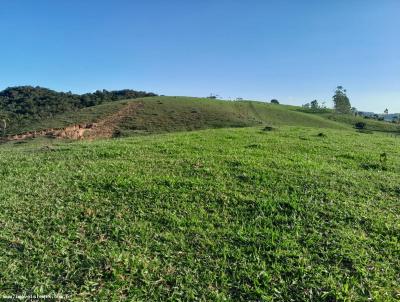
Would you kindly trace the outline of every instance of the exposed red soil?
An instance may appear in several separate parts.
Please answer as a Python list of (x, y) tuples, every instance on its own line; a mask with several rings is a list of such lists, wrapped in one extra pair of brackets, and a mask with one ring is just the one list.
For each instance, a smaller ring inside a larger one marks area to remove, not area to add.
[(123, 119), (136, 113), (136, 111), (143, 108), (143, 103), (138, 103), (134, 102), (125, 106), (115, 113), (95, 123), (89, 123), (77, 124), (62, 128), (54, 128), (37, 131), (32, 131), (16, 135), (8, 136), (5, 141), (23, 140), (31, 138), (42, 137), (48, 137), (62, 139), (70, 139), (77, 140), (103, 138), (111, 138), (119, 124)]

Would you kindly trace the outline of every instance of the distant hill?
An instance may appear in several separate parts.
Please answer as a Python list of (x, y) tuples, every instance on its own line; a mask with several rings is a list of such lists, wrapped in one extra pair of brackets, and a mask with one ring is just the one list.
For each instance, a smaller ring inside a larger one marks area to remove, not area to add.
[(384, 120), (389, 121), (391, 121), (396, 118), (400, 117), (400, 113), (396, 113), (392, 114), (382, 115), (384, 118)]
[(363, 116), (372, 117), (377, 115), (378, 117), (382, 117), (385, 121), (389, 121), (389, 122), (393, 121), (393, 119), (400, 117), (400, 113), (384, 114), (379, 114), (372, 112), (358, 112)]
[(266, 125), (274, 127), (289, 126), (341, 129), (351, 129), (360, 121), (365, 123), (365, 130), (384, 132), (400, 133), (400, 125), (348, 115), (337, 115), (333, 111), (311, 112), (305, 112), (301, 107), (242, 100), (238, 101), (227, 101), (205, 98), (157, 96), (153, 93), (132, 90), (110, 91), (105, 90), (81, 95), (59, 92), (39, 87), (24, 86), (20, 87), (8, 88), (0, 93), (0, 114), (7, 117), (8, 121), (5, 136), (14, 137), (18, 134), (18, 139), (39, 136), (45, 136), (69, 138), (101, 138), (121, 136), (206, 129), (213, 128), (246, 127), (260, 125)]
[(368, 112), (360, 111), (358, 113), (363, 116), (373, 116), (377, 113), (372, 112)]

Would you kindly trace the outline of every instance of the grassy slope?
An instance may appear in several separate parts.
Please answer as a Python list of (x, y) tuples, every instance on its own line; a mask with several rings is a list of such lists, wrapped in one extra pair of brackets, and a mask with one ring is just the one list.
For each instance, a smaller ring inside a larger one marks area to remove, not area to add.
[[(210, 301), (235, 300), (276, 300), (360, 301), (369, 298), (378, 301), (393, 301), (399, 298), (400, 244), (399, 204), (400, 192), (400, 140), (379, 135), (368, 135), (330, 129), (323, 130), (327, 137), (317, 137), (321, 129), (284, 127), (276, 131), (264, 132), (258, 128), (224, 129), (68, 144), (58, 142), (50, 149), (29, 143), (19, 147), (7, 145), (0, 147), (0, 289), (1, 294), (21, 292), (32, 289), (35, 293), (68, 292), (75, 300), (149, 300), (170, 301), (202, 299)], [(379, 162), (382, 151), (388, 154), (387, 164)]]
[(106, 103), (99, 105), (82, 109), (76, 111), (72, 111), (66, 112), (62, 114), (54, 116), (54, 118), (50, 118), (36, 121), (30, 121), (28, 120), (24, 123), (16, 125), (12, 125), (8, 130), (8, 134), (17, 134), (37, 130), (43, 130), (53, 128), (62, 128), (66, 127), (70, 125), (84, 123), (91, 123), (101, 119), (116, 112), (124, 107), (129, 101), (123, 100), (125, 101), (118, 101)]
[(380, 121), (372, 119), (367, 119), (361, 116), (355, 116), (351, 114), (336, 114), (334, 110), (330, 109), (326, 109), (327, 112), (313, 112), (309, 110), (305, 110), (304, 108), (293, 106), (281, 105), (288, 110), (293, 110), (301, 112), (306, 112), (312, 115), (320, 116), (320, 117), (346, 125), (350, 126), (354, 128), (356, 123), (362, 122), (366, 124), (365, 130), (379, 132), (383, 132), (395, 134), (400, 134), (400, 125), (385, 121)]
[(134, 115), (129, 116), (120, 123), (119, 132), (126, 135), (141, 133), (147, 133), (228, 127), (237, 127), (250, 126), (265, 123), (273, 125), (293, 125), (343, 129), (347, 126), (325, 119), (319, 116), (290, 110), (287, 106), (274, 105), (258, 102), (243, 101), (239, 102), (233, 102), (183, 97), (155, 97), (153, 98), (146, 98), (129, 101), (120, 101), (87, 108), (74, 112), (68, 112), (50, 119), (35, 122), (31, 122), (9, 129), (9, 133), (14, 134), (34, 130), (39, 130), (51, 128), (61, 128), (72, 124), (94, 122), (114, 113), (122, 108), (129, 102), (141, 102), (145, 106)]
[(362, 117), (358, 116), (347, 115), (327, 114), (323, 114), (322, 116), (334, 121), (354, 126), (358, 122), (362, 122), (366, 124), (365, 130), (380, 132), (396, 133), (399, 134), (400, 132), (400, 125), (388, 122), (379, 121), (371, 119), (366, 119)]
[(148, 132), (152, 133), (157, 132), (191, 130), (211, 128), (236, 127), (241, 127), (267, 123), (274, 126), (288, 125), (311, 126), (325, 128), (335, 128), (342, 129), (346, 127), (341, 124), (324, 119), (318, 116), (287, 110), (285, 107), (258, 102), (252, 102), (248, 101), (236, 102), (221, 101), (195, 98), (164, 97), (162, 98), (150, 98), (143, 101), (144, 107), (135, 115), (129, 117), (121, 123), (120, 129), (128, 133), (137, 132)]

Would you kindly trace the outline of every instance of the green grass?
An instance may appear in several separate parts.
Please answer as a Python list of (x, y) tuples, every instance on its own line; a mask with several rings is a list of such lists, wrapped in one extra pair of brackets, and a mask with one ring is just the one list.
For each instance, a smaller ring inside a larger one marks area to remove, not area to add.
[(71, 112), (66, 112), (48, 119), (36, 120), (27, 120), (16, 123), (11, 123), (7, 131), (8, 135), (18, 134), (30, 131), (35, 131), (53, 128), (63, 128), (70, 125), (99, 122), (119, 111), (123, 111), (126, 105), (134, 103), (142, 103), (141, 107), (136, 110), (134, 114), (130, 114), (118, 122), (114, 130), (117, 136), (134, 136), (140, 134), (148, 134), (183, 131), (188, 131), (215, 128), (246, 127), (267, 124), (271, 126), (299, 126), (338, 129), (352, 129), (357, 122), (366, 122), (366, 131), (381, 132), (400, 134), (400, 126), (390, 123), (346, 115), (339, 115), (331, 113), (307, 113), (300, 107), (285, 105), (278, 105), (253, 101), (225, 101), (186, 97), (147, 97), (140, 99), (119, 101), (107, 103)]
[(361, 122), (366, 123), (365, 130), (377, 132), (382, 132), (400, 134), (400, 125), (384, 121), (380, 121), (371, 119), (366, 119), (360, 116), (347, 115), (333, 114), (322, 114), (322, 116), (334, 121), (350, 125), (354, 127), (356, 123)]
[(116, 130), (120, 135), (131, 136), (129, 135), (182, 131), (195, 130), (213, 128), (244, 127), (258, 125), (267, 123), (272, 126), (288, 125), (343, 129), (350, 127), (348, 126), (316, 115), (296, 111), (293, 106), (275, 105), (259, 102), (246, 101), (234, 102), (186, 97), (147, 97), (147, 98), (107, 103), (100, 105), (62, 114), (49, 119), (37, 121), (27, 121), (13, 125), (8, 131), (9, 135), (36, 130), (42, 130), (50, 128), (62, 128), (72, 124), (89, 123), (101, 120), (123, 108), (127, 103), (139, 103), (143, 104), (142, 108), (137, 110), (135, 114), (129, 115), (118, 124)]
[(169, 131), (173, 132), (177, 131), (194, 130), (212, 128), (241, 127), (258, 125), (267, 123), (272, 126), (290, 125), (345, 129), (344, 125), (317, 116), (289, 110), (284, 106), (274, 105), (258, 102), (246, 101), (234, 102), (182, 97), (159, 97), (157, 98), (147, 98), (142, 100), (144, 107), (135, 115), (130, 116), (122, 121), (120, 128), (124, 131), (131, 130), (153, 133)]
[[(2, 295), (29, 292), (41, 294), (58, 293), (69, 294), (75, 301), (232, 301), (394, 301), (400, 299), (400, 174), (400, 140), (377, 134), (367, 135), (345, 130), (289, 127), (284, 126), (275, 131), (265, 132), (260, 126), (253, 128), (220, 129), (88, 142), (33, 141), (23, 144), (6, 144), (0, 147), (0, 291)], [(384, 151), (388, 161), (380, 160)], [(239, 103), (231, 106), (250, 106)]]

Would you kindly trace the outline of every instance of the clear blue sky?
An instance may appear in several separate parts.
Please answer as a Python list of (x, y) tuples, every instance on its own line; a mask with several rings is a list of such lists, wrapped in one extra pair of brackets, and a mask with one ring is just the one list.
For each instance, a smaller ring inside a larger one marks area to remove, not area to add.
[(247, 0), (174, 0), (118, 1), (70, 0), (66, 1), (46, 0), (2, 0), (0, 12), (0, 88), (19, 85), (38, 85), (64, 91), (85, 92), (101, 89), (115, 89), (128, 88), (152, 91), (168, 95), (208, 96), (211, 92), (226, 98), (239, 97), (262, 100), (279, 99), (282, 103), (301, 104), (316, 99), (330, 102), (335, 87), (340, 84), (347, 88), (352, 104), (359, 109), (382, 112), (387, 106), (391, 112), (400, 112), (400, 0), (293, 0), (289, 1)]

